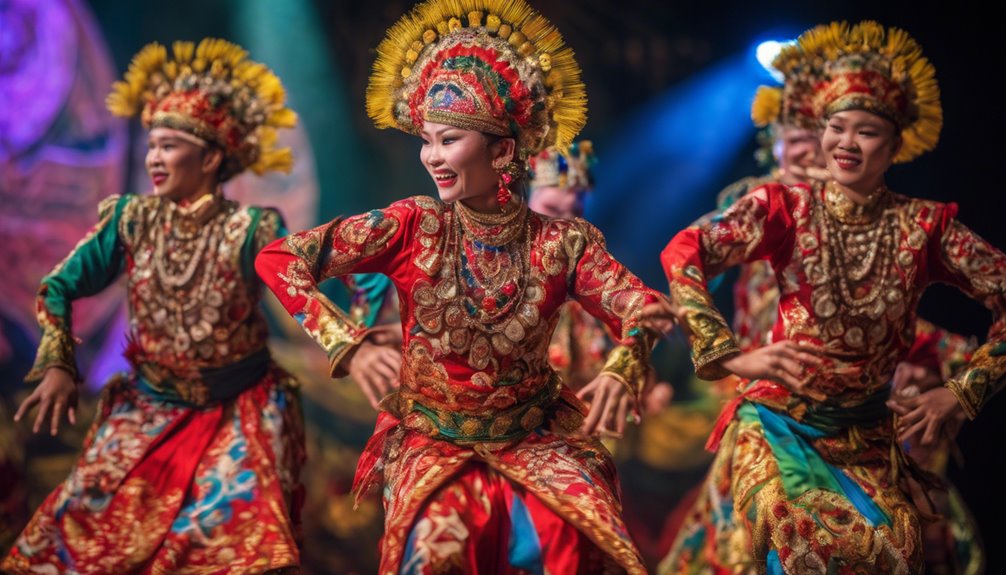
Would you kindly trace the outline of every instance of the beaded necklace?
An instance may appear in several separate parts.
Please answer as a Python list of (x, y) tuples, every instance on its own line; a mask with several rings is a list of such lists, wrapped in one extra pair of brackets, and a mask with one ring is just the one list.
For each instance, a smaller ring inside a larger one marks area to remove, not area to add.
[[(822, 264), (824, 273), (832, 283), (832, 290), (851, 315), (866, 315), (886, 291), (893, 280), (890, 273), (895, 251), (896, 212), (886, 210), (890, 199), (890, 194), (886, 187), (881, 187), (871, 195), (869, 203), (862, 206), (854, 204), (838, 189), (834, 182), (829, 182), (824, 193), (824, 202), (821, 206), (822, 242), (826, 248), (822, 250)], [(872, 280), (864, 293), (861, 283)]]
[(530, 258), (531, 230), (526, 205), (522, 203), (500, 214), (485, 214), (469, 209), (460, 202), (456, 202), (458, 217), (454, 218), (455, 236), (458, 250), (454, 265), (455, 280), (464, 305), (466, 325), (488, 333), (500, 333), (506, 326), (506, 319), (513, 314), (523, 300), (530, 273)]

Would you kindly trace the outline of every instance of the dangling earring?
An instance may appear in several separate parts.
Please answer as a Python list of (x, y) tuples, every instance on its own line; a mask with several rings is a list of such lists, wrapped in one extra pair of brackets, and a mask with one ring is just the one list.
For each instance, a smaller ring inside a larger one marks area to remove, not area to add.
[(497, 202), (501, 209), (512, 199), (512, 194), (507, 186), (512, 182), (512, 177), (507, 169), (507, 165), (494, 162), (493, 167), (498, 173), (499, 177), (498, 181)]
[(504, 171), (499, 174), (499, 186), (497, 194), (497, 200), (501, 210), (512, 198), (512, 194), (508, 187), (512, 180), (512, 176)]

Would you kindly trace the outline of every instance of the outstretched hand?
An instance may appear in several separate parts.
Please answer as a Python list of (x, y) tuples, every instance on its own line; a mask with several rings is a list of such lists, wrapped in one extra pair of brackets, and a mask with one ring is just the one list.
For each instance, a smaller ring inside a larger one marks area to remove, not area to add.
[(49, 419), (50, 433), (54, 436), (58, 434), (60, 420), (65, 416), (71, 425), (76, 424), (75, 412), (78, 401), (77, 386), (69, 372), (59, 367), (52, 367), (45, 371), (42, 381), (35, 389), (20, 405), (14, 416), (14, 421), (18, 422), (29, 412), (34, 405), (38, 404), (39, 408), (33, 426), (33, 433), (39, 433), (46, 420)]

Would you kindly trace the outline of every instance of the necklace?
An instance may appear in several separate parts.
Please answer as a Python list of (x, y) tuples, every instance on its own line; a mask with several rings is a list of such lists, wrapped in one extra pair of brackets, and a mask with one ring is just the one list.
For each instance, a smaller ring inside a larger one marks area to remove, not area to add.
[(836, 181), (832, 180), (825, 185), (824, 198), (825, 207), (831, 215), (843, 223), (852, 224), (866, 224), (874, 221), (881, 212), (886, 208), (890, 194), (886, 186), (881, 185), (868, 196), (866, 204), (858, 204), (853, 201), (840, 190)]
[(832, 290), (851, 315), (863, 315), (876, 308), (875, 304), (882, 294), (886, 292), (892, 280), (890, 270), (895, 250), (896, 213), (885, 211), (889, 195), (884, 187), (872, 196), (870, 204), (858, 207), (867, 209), (857, 210), (848, 208), (848, 204), (853, 204), (841, 192), (830, 184), (825, 192), (825, 202), (819, 205), (819, 220), (822, 224), (822, 264), (824, 273), (832, 282)]
[(501, 213), (495, 214), (478, 212), (466, 206), (458, 200), (455, 204), (463, 228), (468, 237), (476, 241), (483, 247), (498, 247), (507, 245), (517, 238), (523, 231), (522, 221), (526, 219), (528, 210), (526, 204), (522, 202), (508, 202)]
[[(176, 234), (177, 227), (176, 206), (165, 205), (158, 222), (154, 227), (154, 267), (161, 293), (161, 302), (174, 319), (174, 346), (177, 353), (185, 353), (193, 342), (201, 342), (211, 335), (215, 323), (221, 318), (209, 295), (210, 287), (216, 283), (219, 268), (217, 259), (227, 215), (214, 210), (209, 221), (204, 220), (197, 225), (193, 236)], [(183, 219), (195, 213), (180, 212)], [(197, 283), (194, 277), (201, 266), (201, 272)], [(206, 218), (205, 212), (194, 212)]]
[[(460, 217), (454, 219), (457, 254), (454, 267), (456, 284), (462, 297), (466, 324), (470, 327), (489, 333), (500, 333), (509, 322), (503, 321), (518, 308), (523, 299), (530, 271), (530, 256), (531, 232), (526, 208), (514, 210), (513, 214), (489, 215), (499, 223), (493, 222), (491, 227), (501, 228), (489, 244), (485, 239), (485, 234), (472, 232), (473, 227), (483, 232), (487, 227), (467, 225), (463, 220), (465, 215), (478, 214), (462, 208), (459, 212)], [(468, 223), (482, 224), (485, 220), (479, 214)], [(503, 243), (500, 238), (509, 240)]]

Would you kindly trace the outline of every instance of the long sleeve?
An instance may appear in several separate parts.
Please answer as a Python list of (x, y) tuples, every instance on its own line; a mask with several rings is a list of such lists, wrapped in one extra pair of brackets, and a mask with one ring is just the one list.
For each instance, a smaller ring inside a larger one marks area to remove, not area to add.
[(34, 365), (24, 380), (28, 382), (40, 381), (49, 367), (59, 367), (69, 371), (75, 380), (81, 379), (74, 356), (74, 341), (72, 333), (72, 302), (77, 299), (97, 294), (114, 281), (122, 270), (124, 258), (124, 249), (118, 233), (119, 223), (124, 208), (132, 196), (111, 196), (99, 205), (99, 221), (75, 247), (65, 259), (60, 263), (42, 280), (36, 300), (37, 319), (42, 332)]
[(931, 280), (950, 283), (993, 312), (993, 322), (988, 333), (987, 341), (976, 350), (970, 362), (945, 384), (956, 397), (970, 418), (974, 418), (994, 394), (1003, 387), (1003, 379), (1006, 374), (1006, 255), (954, 219), (953, 208), (947, 210), (945, 225), (936, 245), (930, 251)]
[(333, 376), (345, 375), (340, 365), (344, 357), (361, 342), (366, 334), (366, 327), (354, 321), (319, 290), (318, 283), (326, 279), (356, 272), (371, 272), (386, 271), (398, 264), (397, 260), (405, 251), (405, 232), (410, 226), (405, 224), (416, 207), (415, 200), (402, 200), (383, 210), (376, 210), (345, 219), (338, 219), (308, 231), (292, 234), (271, 244), (260, 252), (255, 262), (256, 270), (264, 282), (275, 294), (284, 307), (319, 344), (328, 354)]
[(614, 337), (615, 346), (610, 352), (601, 373), (612, 375), (627, 385), (638, 397), (644, 386), (649, 365), (650, 352), (655, 342), (655, 334), (641, 327), (640, 322), (642, 308), (646, 305), (657, 301), (659, 294), (644, 285), (642, 281), (611, 256), (605, 246), (603, 237), (599, 231), (590, 224), (582, 220), (576, 220), (584, 233), (585, 241), (582, 254), (575, 265), (571, 295), (589, 313), (604, 323)]
[(752, 192), (739, 200), (724, 213), (703, 224), (690, 227), (680, 232), (670, 241), (661, 254), (661, 262), (670, 283), (670, 291), (681, 323), (687, 330), (690, 343), (692, 359), (699, 377), (710, 380), (727, 376), (725, 370), (717, 368), (717, 360), (741, 351), (728, 323), (714, 304), (705, 279), (715, 277), (730, 267), (741, 263), (770, 258), (786, 252), (793, 242), (794, 222), (788, 194), (802, 192), (789, 190), (783, 185), (769, 184)]

